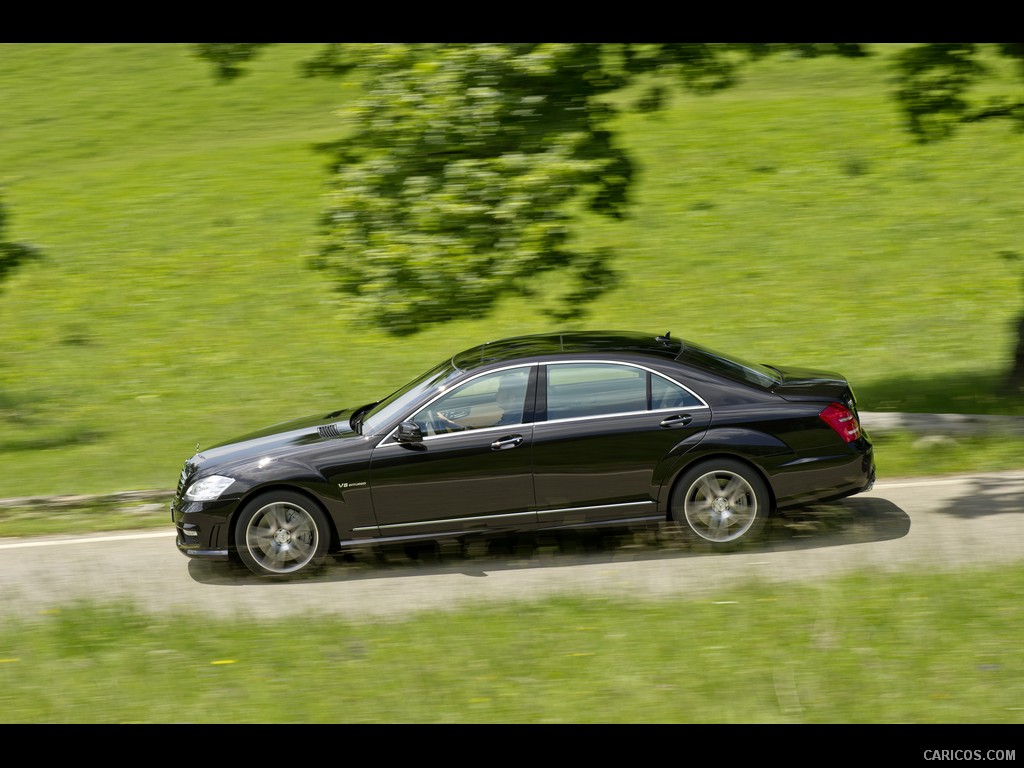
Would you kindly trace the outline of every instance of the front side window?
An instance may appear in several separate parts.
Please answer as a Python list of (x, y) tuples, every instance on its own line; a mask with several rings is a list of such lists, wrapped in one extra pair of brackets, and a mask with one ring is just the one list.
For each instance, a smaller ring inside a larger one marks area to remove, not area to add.
[(457, 372), (448, 361), (436, 366), (408, 384), (390, 395), (371, 409), (362, 421), (362, 433), (368, 435), (375, 434), (431, 389), (441, 386)]
[(412, 419), (426, 436), (491, 427), (516, 425), (523, 422), (530, 367), (520, 367), (480, 376), (442, 396), (417, 413)]
[(569, 418), (579, 418), (609, 414), (684, 407), (698, 407), (703, 405), (699, 398), (677, 384), (648, 370), (627, 365), (599, 363), (550, 364), (547, 377), (547, 418), (551, 420)]

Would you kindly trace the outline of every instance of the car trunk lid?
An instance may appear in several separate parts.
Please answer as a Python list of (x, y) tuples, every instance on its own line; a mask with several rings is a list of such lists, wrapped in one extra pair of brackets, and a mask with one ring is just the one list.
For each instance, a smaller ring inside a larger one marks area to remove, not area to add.
[(792, 367), (772, 367), (781, 378), (781, 382), (771, 388), (773, 392), (787, 400), (794, 401), (813, 401), (834, 400), (850, 406), (854, 400), (852, 389), (847, 379), (839, 373), (815, 369)]

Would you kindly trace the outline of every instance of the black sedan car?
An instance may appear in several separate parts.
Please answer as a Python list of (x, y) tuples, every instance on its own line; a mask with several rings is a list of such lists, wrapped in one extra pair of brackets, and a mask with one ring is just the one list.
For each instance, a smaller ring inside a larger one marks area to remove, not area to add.
[(185, 462), (171, 509), (179, 550), (190, 558), (237, 559), (258, 576), (282, 578), (312, 572), (330, 555), (355, 547), (592, 526), (670, 525), (708, 547), (729, 548), (757, 537), (769, 515), (787, 507), (849, 496), (870, 489), (876, 479), (872, 445), (860, 425), (853, 391), (845, 377), (833, 372), (753, 364), (679, 338), (613, 331), (542, 334), (493, 341), (456, 354), (380, 401), (285, 422), (199, 452)]

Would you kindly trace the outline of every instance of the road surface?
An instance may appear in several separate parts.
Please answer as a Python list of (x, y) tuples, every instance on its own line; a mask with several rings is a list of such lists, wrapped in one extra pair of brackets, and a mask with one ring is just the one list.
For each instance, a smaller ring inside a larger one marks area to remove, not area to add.
[(612, 597), (729, 599), (730, 589), (756, 579), (777, 582), (821, 579), (853, 570), (962, 569), (1024, 561), (1024, 471), (882, 482), (870, 492), (838, 502), (812, 507), (771, 528), (765, 541), (743, 551), (724, 555), (696, 550), (668, 536), (625, 534), (606, 538), (522, 539), (505, 548), (457, 553), (444, 549), (429, 556), (410, 557), (406, 552), (387, 552), (382, 560), (368, 555), (333, 563), (315, 577), (283, 583), (261, 581), (247, 572), (221, 564), (190, 561), (175, 549), (173, 529), (93, 535), (0, 540), (1, 606), (7, 615), (31, 616), (68, 607), (76, 601), (128, 601), (150, 612), (200, 612), (212, 615), (261, 618), (326, 613), (352, 619), (402, 617), (421, 611), (445, 611), (469, 606), (563, 594), (604, 594)]

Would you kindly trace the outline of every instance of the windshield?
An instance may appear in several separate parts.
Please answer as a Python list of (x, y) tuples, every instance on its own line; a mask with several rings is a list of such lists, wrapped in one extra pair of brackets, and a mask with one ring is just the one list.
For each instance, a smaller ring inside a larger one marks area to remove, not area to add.
[(426, 392), (438, 388), (455, 370), (450, 361), (445, 361), (426, 372), (416, 379), (378, 403), (361, 418), (361, 433), (365, 435), (375, 434), (402, 414)]
[(781, 377), (775, 373), (767, 366), (748, 362), (737, 357), (716, 352), (693, 342), (685, 341), (678, 359), (737, 380), (765, 387), (770, 387), (781, 383)]

